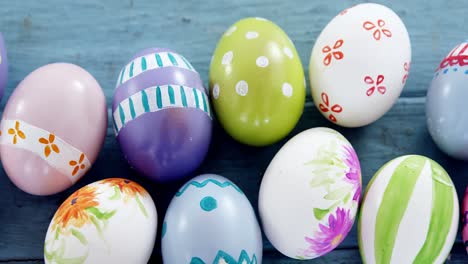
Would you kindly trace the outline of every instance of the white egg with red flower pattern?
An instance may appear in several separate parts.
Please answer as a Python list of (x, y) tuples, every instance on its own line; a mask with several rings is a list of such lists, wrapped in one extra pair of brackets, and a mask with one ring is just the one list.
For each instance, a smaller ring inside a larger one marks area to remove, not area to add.
[(408, 77), (411, 58), (411, 46), (407, 29), (399, 17), (391, 9), (378, 4), (366, 3), (357, 5), (338, 14), (323, 30), (317, 40), (312, 51), (309, 68), (312, 96), (315, 104), (324, 117), (337, 124), (346, 127), (357, 127), (369, 124), (377, 120), (389, 110), (399, 97)]
[(338, 246), (344, 239), (353, 225), (357, 210), (361, 191), (361, 175), (360, 164), (356, 153), (351, 145), (340, 133), (328, 128), (313, 128), (305, 131), (295, 136), (284, 145), (271, 162), (262, 180), (259, 196), (259, 210), (265, 234), (274, 247), (287, 256), (298, 259), (311, 259), (324, 255)]
[(44, 261), (51, 264), (68, 263), (148, 263), (153, 251), (157, 229), (157, 211), (151, 196), (142, 186), (130, 180), (115, 178), (98, 181), (83, 187), (68, 197), (58, 209), (50, 223), (45, 239), (44, 252)]

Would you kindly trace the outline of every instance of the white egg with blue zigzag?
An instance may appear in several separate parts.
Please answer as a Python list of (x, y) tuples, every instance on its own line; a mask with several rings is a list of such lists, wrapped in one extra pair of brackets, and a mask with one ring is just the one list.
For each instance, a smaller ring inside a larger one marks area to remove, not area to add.
[(262, 238), (260, 228), (253, 209), (249, 201), (240, 188), (226, 178), (212, 174), (205, 174), (194, 178), (181, 187), (171, 202), (164, 220), (162, 234), (162, 254), (164, 263), (217, 264), (260, 264), (262, 260)]

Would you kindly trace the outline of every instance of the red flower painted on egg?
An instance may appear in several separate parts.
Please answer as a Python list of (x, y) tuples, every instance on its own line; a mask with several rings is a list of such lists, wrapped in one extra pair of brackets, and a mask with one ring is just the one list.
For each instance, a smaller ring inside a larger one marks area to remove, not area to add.
[(337, 120), (333, 113), (341, 113), (343, 109), (339, 104), (334, 104), (334, 105), (330, 107), (329, 97), (328, 97), (327, 93), (323, 92), (322, 93), (321, 95), (322, 103), (319, 104), (319, 109), (324, 113), (330, 112), (329, 116), (328, 117), (331, 121), (336, 123), (338, 121)]
[(323, 60), (323, 62), (325, 66), (329, 66), (332, 61), (333, 58), (337, 60), (340, 60), (344, 58), (344, 56), (343, 52), (338, 49), (341, 48), (344, 42), (342, 39), (338, 39), (340, 40), (337, 40), (332, 48), (329, 46), (328, 45), (322, 48), (322, 52), (325, 54), (326, 54)]
[(380, 94), (384, 95), (386, 91), (386, 87), (382, 84), (384, 81), (384, 76), (382, 75), (378, 75), (375, 81), (374, 80), (372, 77), (368, 76), (367, 75), (364, 79), (364, 82), (367, 84), (372, 85), (371, 87), (367, 89), (366, 94), (369, 97), (373, 95), (376, 89)]
[(363, 27), (364, 29), (369, 31), (373, 31), (373, 36), (376, 41), (379, 41), (383, 35), (391, 39), (392, 35), (391, 31), (386, 28), (384, 28), (386, 24), (384, 20), (380, 19), (379, 19), (375, 25), (372, 21), (367, 21), (363, 23)]
[(404, 66), (405, 74), (402, 80), (402, 83), (405, 84), (409, 75), (410, 66), (410, 62), (405, 62), (403, 68)]

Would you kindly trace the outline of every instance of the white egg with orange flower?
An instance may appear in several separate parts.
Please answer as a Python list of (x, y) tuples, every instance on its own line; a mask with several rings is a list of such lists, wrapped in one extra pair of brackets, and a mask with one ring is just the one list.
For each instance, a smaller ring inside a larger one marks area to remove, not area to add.
[(111, 178), (92, 183), (79, 189), (64, 201), (55, 214), (49, 226), (45, 240), (44, 251), (44, 263), (147, 263), (151, 256), (155, 241), (157, 229), (157, 213), (155, 205), (149, 193), (141, 186), (133, 181), (117, 178)]

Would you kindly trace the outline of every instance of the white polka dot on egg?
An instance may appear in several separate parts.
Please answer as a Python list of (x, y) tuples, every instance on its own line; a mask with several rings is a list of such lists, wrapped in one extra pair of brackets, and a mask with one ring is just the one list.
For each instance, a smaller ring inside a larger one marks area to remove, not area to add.
[(266, 21), (267, 19), (260, 17), (255, 17), (256, 20), (262, 21)]
[(233, 58), (233, 52), (231, 51), (229, 51), (225, 53), (222, 59), (222, 65), (227, 65), (231, 63)]
[(293, 54), (291, 50), (287, 47), (285, 47), (284, 46), (283, 51), (286, 55), (287, 56), (291, 59), (293, 58)]
[(248, 83), (246, 81), (242, 80), (238, 82), (237, 83), (235, 88), (237, 93), (238, 94), (241, 96), (246, 96), (248, 92)]
[(258, 37), (259, 36), (258, 32), (252, 31), (248, 31), (250, 32), (247, 32), (245, 37), (248, 39), (254, 39)]
[(293, 89), (291, 85), (290, 84), (286, 82), (287, 83), (283, 83), (282, 87), (282, 91), (283, 95), (287, 97), (291, 97), (293, 93)]
[(256, 63), (257, 66), (260, 67), (264, 68), (268, 66), (269, 65), (269, 61), (267, 57), (265, 56), (261, 56), (257, 58)]
[(218, 99), (219, 98), (220, 88), (218, 84), (216, 84), (218, 83), (214, 84), (212, 93), (214, 98), (214, 99)]
[(227, 30), (225, 34), (226, 36), (230, 36), (235, 30), (236, 32), (237, 27), (235, 26), (233, 26)]

